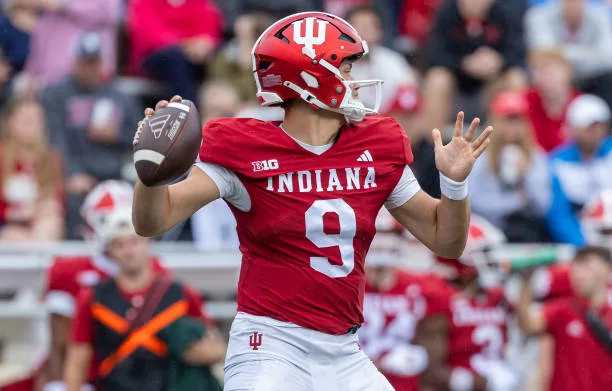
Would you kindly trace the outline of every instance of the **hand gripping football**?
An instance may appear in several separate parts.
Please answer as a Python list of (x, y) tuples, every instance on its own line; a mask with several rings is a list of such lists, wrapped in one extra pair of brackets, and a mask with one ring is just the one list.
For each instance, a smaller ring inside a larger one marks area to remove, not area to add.
[(183, 175), (193, 164), (197, 157), (201, 143), (201, 129), (200, 116), (193, 102), (186, 100), (180, 102), (171, 102), (166, 106), (155, 111), (154, 115), (150, 116), (145, 119), (134, 143), (134, 163), (139, 178), (147, 186), (155, 186), (169, 183)]

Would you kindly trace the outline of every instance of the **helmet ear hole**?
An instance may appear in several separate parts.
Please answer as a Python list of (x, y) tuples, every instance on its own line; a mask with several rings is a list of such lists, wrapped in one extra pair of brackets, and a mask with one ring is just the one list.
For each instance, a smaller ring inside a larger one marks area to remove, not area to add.
[(258, 66), (258, 70), (260, 71), (264, 71), (268, 69), (270, 67), (271, 63), (270, 61), (260, 60)]

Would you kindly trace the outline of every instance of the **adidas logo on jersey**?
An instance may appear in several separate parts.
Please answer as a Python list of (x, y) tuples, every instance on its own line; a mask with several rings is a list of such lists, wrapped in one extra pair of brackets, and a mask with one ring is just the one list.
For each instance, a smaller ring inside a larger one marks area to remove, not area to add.
[(369, 151), (370, 150), (365, 150), (360, 156), (357, 160), (357, 161), (362, 162), (373, 162), (374, 160), (372, 156)]

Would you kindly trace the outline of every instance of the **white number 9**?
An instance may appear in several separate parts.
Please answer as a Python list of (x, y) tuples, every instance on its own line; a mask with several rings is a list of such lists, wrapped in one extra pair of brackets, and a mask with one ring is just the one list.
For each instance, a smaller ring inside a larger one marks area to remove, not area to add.
[[(342, 262), (342, 265), (332, 265), (327, 257), (310, 257), (310, 264), (312, 268), (332, 278), (346, 277), (354, 268), (354, 253), (353, 240), (356, 234), (356, 219), (354, 211), (343, 199), (332, 199), (328, 200), (316, 200), (306, 212), (305, 215), (306, 237), (319, 248), (324, 248), (338, 246)], [(324, 225), (323, 218), (326, 213), (333, 213), (338, 214), (340, 230), (338, 234), (326, 234), (324, 230)]]

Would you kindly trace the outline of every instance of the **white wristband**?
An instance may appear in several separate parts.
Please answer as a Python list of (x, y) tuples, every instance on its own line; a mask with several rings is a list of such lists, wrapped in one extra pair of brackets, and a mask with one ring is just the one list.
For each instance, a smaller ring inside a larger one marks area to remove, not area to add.
[(474, 377), (472, 373), (468, 370), (460, 367), (455, 367), (451, 372), (449, 383), (449, 387), (450, 391), (469, 391), (473, 390), (474, 382)]
[(462, 200), (466, 198), (468, 194), (468, 188), (467, 179), (461, 182), (458, 182), (451, 179), (440, 173), (440, 186), (442, 195), (452, 200)]

